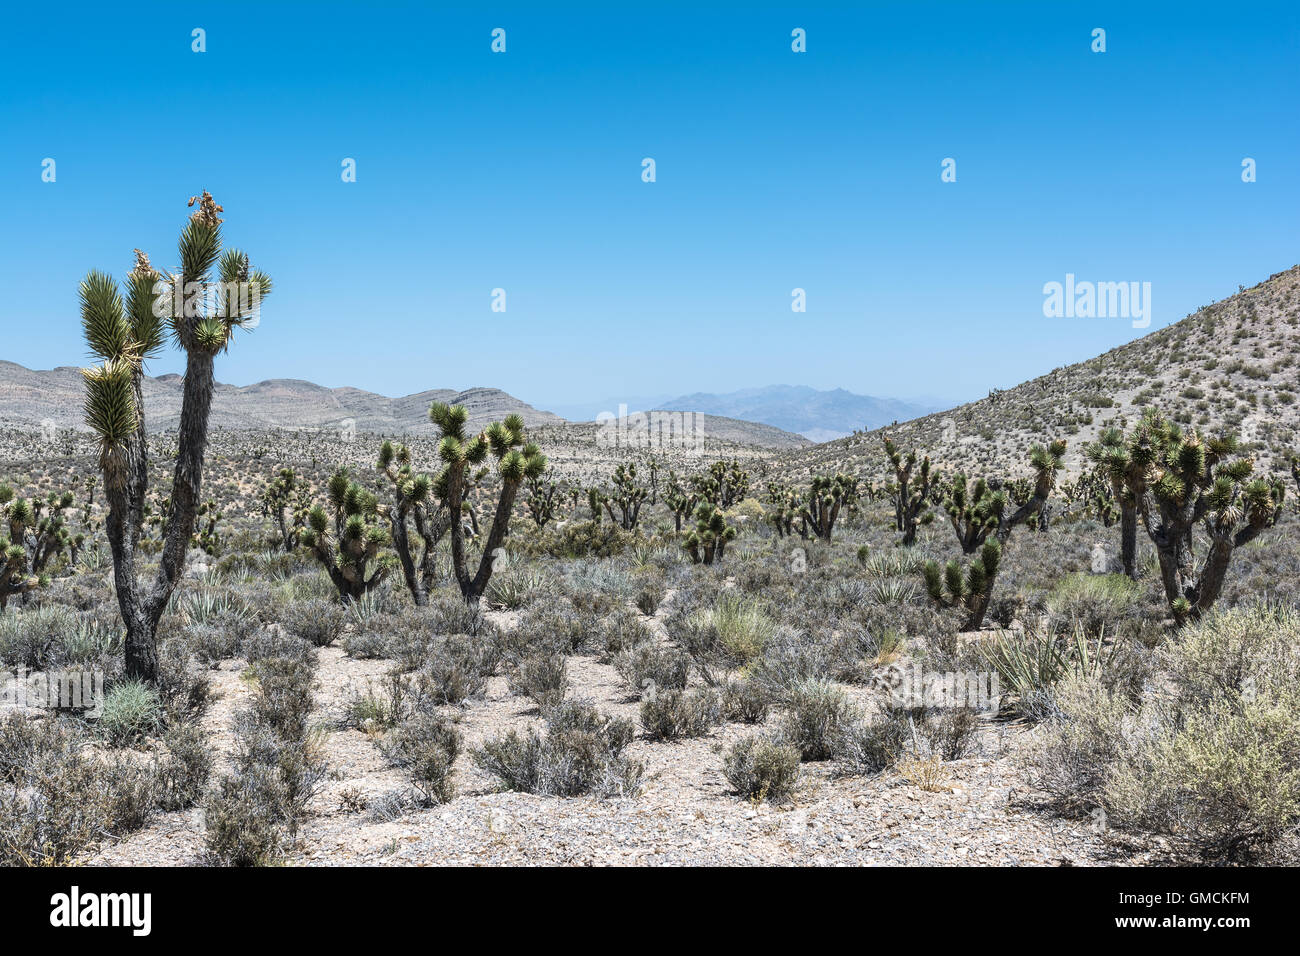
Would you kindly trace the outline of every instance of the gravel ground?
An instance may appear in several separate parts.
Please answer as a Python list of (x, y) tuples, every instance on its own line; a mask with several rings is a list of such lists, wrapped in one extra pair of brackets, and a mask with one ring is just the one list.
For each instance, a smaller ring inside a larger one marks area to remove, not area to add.
[[(476, 767), (467, 752), (487, 737), (542, 722), (530, 700), (510, 694), (504, 677), (492, 678), (483, 697), (447, 712), (459, 714), (466, 747), (456, 765), (457, 797), (447, 804), (425, 809), (407, 803), (394, 812), (378, 814), (387, 796), (413, 793), (403, 773), (389, 765), (373, 735), (341, 726), (348, 701), (372, 682), (377, 688), (390, 662), (353, 659), (332, 646), (319, 651), (317, 720), (324, 729), (329, 777), (315, 800), (290, 865), (983, 865), (1088, 865), (1160, 862), (1160, 848), (1121, 844), (1092, 831), (1087, 822), (1064, 821), (1041, 810), (1017, 763), (1032, 726), (987, 722), (979, 729), (976, 755), (944, 764), (946, 776), (937, 790), (924, 790), (892, 771), (873, 777), (835, 778), (830, 764), (805, 763), (802, 783), (789, 805), (754, 805), (733, 795), (722, 771), (722, 751), (757, 728), (739, 724), (724, 724), (708, 737), (669, 743), (635, 739), (626, 753), (646, 766), (643, 793), (628, 799), (560, 798), (496, 791), (494, 781)], [(86, 862), (101, 865), (193, 865), (202, 862), (203, 836), (200, 809), (159, 815), (148, 827), (99, 850)], [(580, 654), (569, 659), (570, 696), (592, 699), (605, 711), (636, 719), (638, 706), (612, 667)], [(232, 716), (249, 692), (241, 677), (246, 662), (230, 659), (212, 674), (214, 699), (202, 721), (220, 755), (218, 773), (228, 770)], [(509, 627), (514, 618), (501, 614), (497, 621)]]

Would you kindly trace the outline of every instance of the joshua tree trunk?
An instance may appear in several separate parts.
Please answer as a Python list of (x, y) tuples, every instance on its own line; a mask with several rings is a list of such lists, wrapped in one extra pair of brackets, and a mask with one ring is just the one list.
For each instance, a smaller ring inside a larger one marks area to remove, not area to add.
[(1125, 575), (1133, 580), (1137, 579), (1136, 561), (1137, 549), (1137, 532), (1138, 522), (1137, 509), (1135, 505), (1121, 497), (1120, 501), (1121, 517), (1121, 558)]

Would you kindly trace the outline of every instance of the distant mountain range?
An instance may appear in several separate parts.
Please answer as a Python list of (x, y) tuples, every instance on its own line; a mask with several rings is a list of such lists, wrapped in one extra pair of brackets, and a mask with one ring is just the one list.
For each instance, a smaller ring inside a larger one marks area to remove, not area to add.
[(695, 393), (670, 400), (657, 406), (667, 410), (693, 411), (766, 424), (805, 436), (815, 442), (822, 442), (850, 435), (856, 430), (868, 430), (919, 417), (939, 410), (944, 406), (919, 404), (895, 399), (859, 395), (842, 389), (820, 390), (805, 386), (774, 385), (722, 394)]
[[(426, 410), (435, 399), (468, 407), (471, 427), (479, 427), (513, 412), (521, 414), (528, 426), (558, 425), (567, 420), (592, 422), (601, 411), (620, 414), (618, 403), (563, 406), (564, 416), (538, 409), (497, 388), (437, 389), (394, 398), (351, 387), (330, 388), (297, 379), (274, 379), (247, 386), (216, 385), (211, 425), (229, 429), (353, 427), (358, 432), (417, 435), (434, 434)], [(816, 443), (927, 414), (937, 407), (857, 395), (841, 389), (823, 391), (801, 386), (770, 386), (721, 395), (701, 393), (665, 400), (654, 398), (620, 400), (628, 412), (651, 409), (698, 412), (719, 420), (709, 422), (716, 436), (772, 447), (795, 447), (801, 436)], [(50, 421), (57, 427), (82, 427), (83, 381), (76, 366), (34, 371), (12, 362), (0, 361), (0, 421), (29, 425)], [(183, 379), (174, 373), (144, 379), (146, 419), (150, 431), (174, 430), (179, 421)]]
[[(216, 385), (211, 421), (213, 427), (232, 429), (297, 428), (336, 429), (350, 427), (359, 432), (418, 435), (435, 434), (436, 428), (427, 418), (428, 407), (435, 399), (465, 406), (470, 413), (470, 427), (479, 427), (517, 411), (529, 426), (563, 423), (559, 416), (539, 410), (496, 388), (473, 388), (462, 391), (439, 389), (393, 398), (351, 387), (329, 388), (302, 380), (274, 379), (243, 387), (221, 384)], [(78, 367), (62, 367), (47, 371), (31, 370), (15, 363), (0, 361), (0, 420), (29, 425), (51, 420), (57, 427), (82, 427), (83, 380)], [(152, 432), (174, 429), (179, 421), (183, 379), (177, 374), (145, 378), (144, 387), (147, 426)]]

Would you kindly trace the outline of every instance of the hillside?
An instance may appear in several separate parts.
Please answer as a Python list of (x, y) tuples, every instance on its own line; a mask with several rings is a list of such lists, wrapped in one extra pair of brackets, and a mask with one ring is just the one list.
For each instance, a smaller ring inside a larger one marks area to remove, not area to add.
[(1067, 469), (1078, 472), (1082, 462), (1081, 448), (1105, 427), (1135, 422), (1147, 407), (1157, 406), (1186, 427), (1237, 432), (1261, 464), (1259, 471), (1283, 471), (1286, 459), (1300, 447), (1300, 410), (1295, 397), (1300, 388), (1296, 357), (1300, 349), (1300, 266), (1295, 266), (1235, 295), (1202, 308), (1183, 319), (1090, 360), (1057, 369), (1025, 383), (950, 410), (817, 446), (782, 459), (790, 475), (815, 471), (850, 470), (864, 476), (883, 477), (882, 437), (890, 434), (904, 449), (917, 448), (930, 455), (941, 468), (991, 474), (1019, 473), (1030, 444), (1056, 437), (1068, 439)]

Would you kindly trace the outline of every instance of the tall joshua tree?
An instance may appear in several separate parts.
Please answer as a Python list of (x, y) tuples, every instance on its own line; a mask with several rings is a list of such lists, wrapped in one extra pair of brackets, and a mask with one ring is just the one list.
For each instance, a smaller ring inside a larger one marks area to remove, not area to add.
[(933, 519), (929, 507), (932, 497), (931, 461), (927, 455), (921, 462), (915, 477), (913, 473), (917, 466), (917, 453), (913, 450), (904, 455), (887, 436), (884, 440), (884, 449), (895, 474), (895, 484), (893, 489), (896, 529), (904, 535), (898, 543), (902, 546), (911, 546), (916, 542), (918, 523), (927, 524)]
[[(392, 543), (401, 565), (407, 586), (416, 606), (427, 606), (436, 577), (434, 557), (437, 544), (453, 523), (450, 512), (435, 498), (432, 479), (428, 475), (412, 471), (410, 451), (405, 444), (396, 446), (386, 440), (381, 447), (377, 466), (393, 484), (394, 500), (386, 511), (390, 523)], [(421, 545), (417, 558), (412, 545), (408, 521), (413, 524)]]
[[(125, 660), (127, 675), (150, 681), (157, 679), (156, 635), (159, 618), (181, 577), (199, 509), (216, 355), (228, 348), (235, 328), (256, 323), (261, 299), (272, 291), (269, 276), (251, 269), (248, 255), (236, 249), (222, 250), (220, 207), (206, 191), (188, 204), (197, 205), (179, 238), (180, 271), (165, 278), (150, 266), (148, 256), (136, 249), (137, 263), (127, 277), (125, 301), (110, 275), (92, 270), (80, 286), (81, 317), (86, 343), (102, 363), (84, 371), (86, 423), (99, 435), (99, 458), (108, 513), (105, 526), (113, 559), (117, 599), (126, 629)], [(157, 572), (151, 586), (137, 576), (136, 559), (149, 480), (142, 387), (144, 361), (161, 353), (169, 337), (187, 355), (175, 467), (168, 509), (167, 532)], [(216, 266), (219, 282), (211, 277)]]
[(1053, 492), (1066, 448), (1065, 440), (1056, 440), (1047, 446), (1035, 445), (1031, 448), (1030, 461), (1034, 474), (1031, 490), (1027, 491), (1025, 503), (1008, 515), (1005, 494), (991, 490), (982, 478), (969, 488), (964, 475), (956, 475), (945, 505), (964, 553), (980, 552), (964, 569), (955, 558), (942, 567), (935, 560), (927, 561), (922, 570), (926, 591), (940, 607), (963, 607), (968, 614), (962, 629), (972, 631), (981, 627), (990, 603), (994, 583), (1001, 565), (1004, 547), (1014, 529), (1039, 514)]
[[(1280, 516), (1285, 493), (1283, 482), (1252, 478), (1254, 464), (1251, 458), (1232, 458), (1238, 447), (1235, 437), (1207, 437), (1195, 431), (1185, 433), (1156, 410), (1149, 410), (1127, 439), (1104, 442), (1096, 455), (1133, 506), (1156, 550), (1166, 597), (1175, 621), (1180, 624), (1209, 610), (1220, 595), (1234, 550), (1274, 525)], [(1192, 533), (1198, 524), (1209, 539), (1209, 549), (1200, 567), (1196, 568)]]
[(835, 524), (843, 507), (852, 507), (857, 500), (857, 479), (843, 473), (838, 473), (834, 476), (822, 475), (813, 477), (807, 497), (803, 504), (800, 514), (806, 525), (818, 538), (827, 541), (831, 540)]
[(511, 414), (501, 422), (493, 422), (483, 432), (471, 438), (464, 431), (469, 416), (465, 407), (436, 402), (429, 409), (430, 420), (442, 431), (437, 453), (445, 465), (434, 482), (435, 493), (444, 501), (451, 515), (459, 515), (469, 481), (469, 469), (482, 463), (490, 456), (496, 460), (498, 473), (502, 483), (491, 526), (484, 544), (477, 571), (471, 576), (465, 551), (464, 529), (460, 520), (451, 523), (451, 543), (453, 567), (457, 582), (467, 603), (477, 605), (491, 577), (495, 553), (502, 545), (508, 533), (509, 520), (520, 485), (526, 478), (539, 477), (546, 469), (546, 460), (535, 443), (526, 442), (524, 421), (518, 414)]

